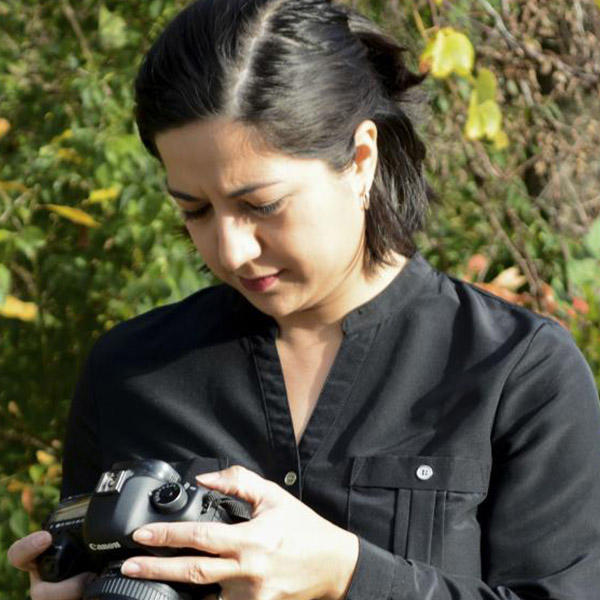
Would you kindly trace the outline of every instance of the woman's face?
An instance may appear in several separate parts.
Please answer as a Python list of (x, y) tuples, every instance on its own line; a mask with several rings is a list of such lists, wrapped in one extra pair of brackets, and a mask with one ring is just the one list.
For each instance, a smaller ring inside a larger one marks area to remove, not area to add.
[[(215, 119), (201, 121), (159, 134), (156, 143), (166, 169), (168, 186), (181, 210), (190, 212), (186, 225), (192, 240), (206, 264), (218, 278), (236, 289), (261, 311), (272, 316), (280, 323), (296, 315), (304, 315), (300, 322), (342, 317), (345, 313), (341, 306), (351, 298), (355, 285), (362, 285), (365, 217), (359, 194), (364, 186), (364, 178), (357, 177), (355, 166), (341, 175), (330, 171), (322, 160), (293, 158), (282, 154), (258, 153), (248, 141), (251, 131), (238, 123)], [(263, 291), (248, 289), (241, 280), (267, 276), (277, 273), (278, 277)], [(229, 197), (241, 188), (261, 186)], [(198, 199), (183, 199), (176, 196), (178, 192)]]

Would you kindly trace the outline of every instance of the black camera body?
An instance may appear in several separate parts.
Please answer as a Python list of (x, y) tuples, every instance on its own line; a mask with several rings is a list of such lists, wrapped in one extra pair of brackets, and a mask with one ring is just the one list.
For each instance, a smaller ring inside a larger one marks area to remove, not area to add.
[(56, 582), (86, 571), (92, 571), (100, 574), (84, 591), (84, 598), (91, 600), (139, 599), (149, 597), (159, 600), (180, 600), (203, 597), (218, 590), (218, 585), (194, 586), (128, 578), (120, 573), (120, 566), (127, 558), (138, 555), (164, 556), (206, 554), (196, 550), (146, 546), (135, 542), (131, 536), (136, 529), (153, 522), (177, 522), (181, 521), (235, 523), (250, 520), (252, 507), (244, 501), (201, 486), (192, 478), (201, 472), (195, 469), (195, 459), (174, 465), (161, 460), (144, 459), (113, 464), (110, 471), (103, 472), (93, 493), (66, 498), (47, 519), (43, 526), (52, 534), (53, 544), (37, 558), (38, 567), (42, 580)]

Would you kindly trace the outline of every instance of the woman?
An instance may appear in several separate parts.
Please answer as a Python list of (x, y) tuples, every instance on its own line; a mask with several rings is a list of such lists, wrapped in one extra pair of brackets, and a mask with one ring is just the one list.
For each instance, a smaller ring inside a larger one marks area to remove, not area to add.
[[(145, 146), (165, 167), (169, 191), (182, 212), (190, 235), (207, 266), (223, 282), (116, 326), (94, 345), (74, 395), (65, 447), (63, 496), (92, 490), (100, 473), (118, 460), (149, 456), (174, 461), (196, 456), (217, 477), (200, 477), (200, 483), (251, 502), (254, 518), (243, 524), (154, 523), (135, 535), (144, 544), (196, 548), (216, 556), (133, 557), (121, 569), (130, 577), (220, 585), (219, 599), (370, 599), (593, 600), (600, 586), (600, 409), (591, 371), (569, 334), (553, 321), (506, 302), (432, 268), (416, 248), (411, 236), (423, 226), (431, 193), (423, 175), (424, 148), (408, 115), (412, 88), (422, 80), (404, 67), (399, 46), (368, 20), (347, 7), (322, 0), (200, 0), (180, 12), (149, 51), (136, 80), (137, 124)], [(41, 583), (32, 561), (48, 544), (48, 534), (37, 533), (17, 542), (10, 550), (11, 563), (31, 573), (33, 600), (80, 598), (87, 573), (58, 584)]]

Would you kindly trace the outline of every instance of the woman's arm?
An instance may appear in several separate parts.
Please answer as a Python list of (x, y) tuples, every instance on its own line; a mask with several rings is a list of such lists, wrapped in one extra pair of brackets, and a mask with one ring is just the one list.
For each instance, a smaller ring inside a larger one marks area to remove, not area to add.
[(451, 600), (537, 600), (541, 598), (560, 600), (596, 600), (600, 593), (600, 410), (598, 395), (590, 368), (568, 332), (556, 324), (546, 321), (536, 332), (527, 350), (513, 369), (505, 384), (493, 431), (493, 469), (488, 496), (480, 508), (482, 579), (459, 576), (414, 560), (407, 560), (360, 538), (358, 560), (346, 600)]
[(97, 405), (93, 390), (95, 354), (98, 346), (94, 344), (84, 364), (72, 398), (68, 419), (64, 444), (62, 484), (61, 489), (61, 498), (77, 494), (90, 492), (94, 489), (102, 469), (101, 453), (98, 430), (99, 422)]

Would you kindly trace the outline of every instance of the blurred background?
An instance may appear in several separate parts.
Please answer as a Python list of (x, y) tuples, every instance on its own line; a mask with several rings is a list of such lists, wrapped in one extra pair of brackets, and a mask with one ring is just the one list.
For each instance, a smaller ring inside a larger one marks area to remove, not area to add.
[[(176, 301), (216, 281), (201, 272), (202, 263), (166, 193), (161, 165), (147, 154), (139, 140), (133, 118), (133, 81), (143, 54), (171, 18), (189, 3), (178, 0), (97, 1), (93, 0), (0, 0), (0, 599), (20, 600), (27, 596), (28, 578), (8, 565), (5, 552), (13, 540), (35, 530), (59, 496), (62, 441), (68, 407), (82, 363), (97, 337), (119, 322), (163, 304)], [(379, 23), (409, 48), (407, 60), (412, 69), (430, 73), (424, 84), (431, 103), (419, 118), (418, 128), (428, 147), (427, 173), (440, 198), (431, 208), (428, 229), (416, 238), (421, 252), (435, 267), (557, 321), (571, 332), (600, 384), (600, 0), (509, 1), (505, 0), (346, 0)]]

